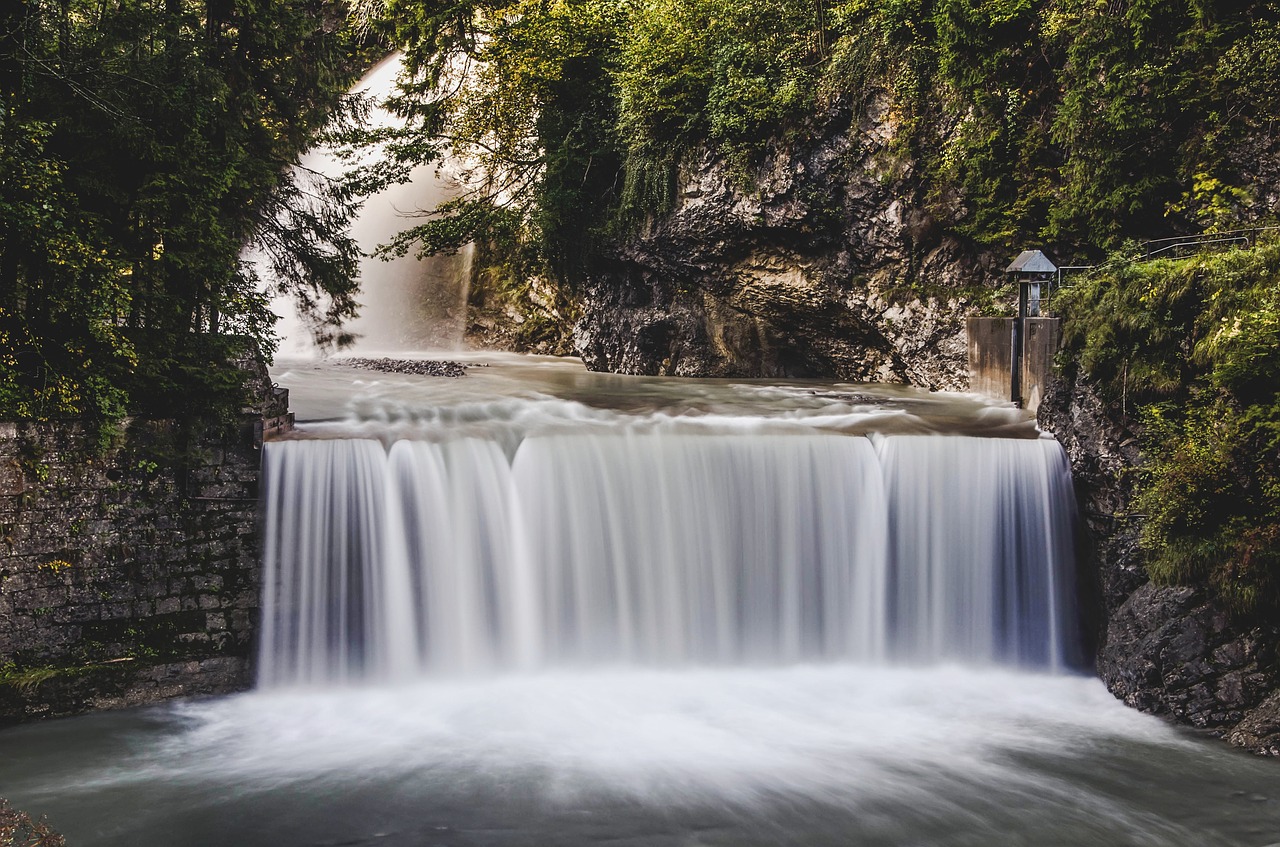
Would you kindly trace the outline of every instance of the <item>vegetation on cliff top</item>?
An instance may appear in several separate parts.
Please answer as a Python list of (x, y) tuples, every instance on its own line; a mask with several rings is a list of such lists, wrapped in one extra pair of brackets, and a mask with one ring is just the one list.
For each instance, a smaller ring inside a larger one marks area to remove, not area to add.
[(412, 75), (397, 105), (411, 118), (409, 130), (392, 146), (401, 158), (366, 177), (371, 184), (406, 172), (407, 165), (458, 153), (482, 165), (489, 181), (404, 234), (395, 249), (447, 250), (478, 236), (518, 242), (568, 284), (597, 247), (671, 205), (680, 158), (706, 146), (728, 161), (749, 191), (753, 169), (771, 146), (798, 140), (823, 121), (854, 119), (870, 101), (887, 103), (897, 169), (912, 203), (928, 208), (941, 223), (984, 244), (1007, 249), (1034, 241), (1078, 252), (1116, 246), (1126, 238), (1200, 230), (1267, 216), (1268, 175), (1258, 170), (1280, 113), (1280, 7), (1274, 0), (1234, 3), (1070, 0), (842, 0), (766, 0), (387, 0), (380, 19), (389, 41), (404, 45)]
[(1235, 611), (1248, 615), (1280, 611), (1280, 236), (1271, 236), (1252, 249), (1149, 262), (1135, 262), (1119, 257), (1065, 291), (1058, 303), (1064, 314), (1066, 349), (1114, 401), (1130, 408), (1142, 422), (1144, 455), (1135, 503), (1151, 576), (1162, 583), (1207, 583)]

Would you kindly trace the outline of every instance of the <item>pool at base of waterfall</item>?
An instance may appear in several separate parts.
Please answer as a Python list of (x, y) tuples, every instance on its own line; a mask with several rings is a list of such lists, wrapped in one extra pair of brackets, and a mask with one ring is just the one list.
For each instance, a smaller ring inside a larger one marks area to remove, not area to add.
[(953, 667), (901, 668), (814, 664), (774, 668), (597, 669), (434, 679), (401, 686), (279, 690), (31, 725), (4, 732), (0, 786), (19, 807), (46, 813), (77, 847), (301, 847), (305, 845), (827, 845), (962, 845), (1263, 847), (1280, 833), (1280, 768), (1124, 708), (1093, 679)]

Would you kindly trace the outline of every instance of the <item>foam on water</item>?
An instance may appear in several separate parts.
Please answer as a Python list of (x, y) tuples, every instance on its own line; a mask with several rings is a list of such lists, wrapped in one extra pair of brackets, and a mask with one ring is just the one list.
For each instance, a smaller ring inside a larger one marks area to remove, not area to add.
[[(114, 738), (132, 738), (128, 748), (93, 753), (99, 734), (66, 754), (79, 762), (74, 772), (40, 775), (47, 764), (26, 757), (21, 737), (11, 748), (23, 801), (43, 810), (75, 796), (62, 817), (90, 844), (583, 844), (604, 840), (635, 844), (715, 844), (833, 843), (965, 845), (983, 843), (1033, 844), (1256, 845), (1251, 834), (1280, 821), (1274, 807), (1238, 800), (1253, 821), (1232, 812), (1234, 792), (1280, 789), (1280, 781), (1243, 762), (1116, 703), (1095, 679), (946, 666), (918, 669), (837, 663), (776, 668), (599, 669), (518, 673), (322, 691), (276, 690), (153, 710)], [(1178, 774), (1179, 788), (1163, 787), (1164, 774)], [(1182, 800), (1190, 782), (1197, 802)]]
[(644, 670), (620, 667), (423, 681), (411, 684), (313, 692), (278, 690), (171, 707), (176, 730), (77, 786), (84, 789), (120, 783), (162, 781), (241, 781), (267, 789), (341, 773), (341, 780), (409, 778), (439, 769), (500, 779), (502, 774), (541, 773), (548, 791), (563, 802), (603, 785), (648, 803), (676, 803), (687, 792), (745, 803), (761, 792), (790, 791), (855, 804), (878, 795), (895, 772), (925, 769), (976, 779), (1003, 779), (1011, 754), (1059, 754), (1070, 745), (1075, 756), (1107, 743), (1188, 744), (1163, 724), (1118, 706), (1095, 680), (1074, 676), (1048, 676), (946, 666), (927, 670), (828, 663), (769, 669)]

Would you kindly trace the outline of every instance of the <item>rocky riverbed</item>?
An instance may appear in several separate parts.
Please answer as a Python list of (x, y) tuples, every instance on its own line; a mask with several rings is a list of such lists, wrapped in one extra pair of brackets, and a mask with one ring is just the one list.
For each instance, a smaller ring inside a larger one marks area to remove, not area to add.
[(356, 358), (341, 360), (344, 365), (355, 368), (383, 372), (449, 378), (460, 378), (466, 376), (468, 365), (454, 361), (381, 358)]

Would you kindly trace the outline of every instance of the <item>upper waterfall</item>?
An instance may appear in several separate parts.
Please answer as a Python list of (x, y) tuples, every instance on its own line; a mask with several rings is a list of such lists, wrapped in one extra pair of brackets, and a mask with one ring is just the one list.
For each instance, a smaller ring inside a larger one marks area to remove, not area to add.
[[(472, 252), (469, 246), (455, 255), (435, 255), (419, 259), (412, 254), (387, 260), (370, 255), (381, 245), (412, 224), (412, 218), (431, 211), (460, 192), (460, 173), (446, 166), (420, 166), (414, 170), (409, 181), (389, 187), (367, 198), (350, 231), (366, 256), (360, 263), (360, 315), (343, 326), (358, 338), (351, 349), (362, 352), (434, 349), (453, 350), (461, 348), (465, 329)], [(404, 121), (385, 107), (386, 100), (394, 94), (402, 68), (402, 56), (396, 52), (375, 65), (352, 89), (352, 93), (363, 94), (373, 101), (367, 123), (379, 128), (400, 126)], [(293, 313), (292, 301), (286, 298), (275, 303), (284, 353), (306, 352), (313, 349), (308, 332)], [(330, 148), (320, 147), (304, 155), (299, 167), (335, 179), (354, 165)]]

